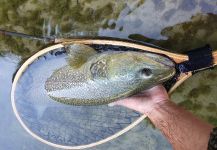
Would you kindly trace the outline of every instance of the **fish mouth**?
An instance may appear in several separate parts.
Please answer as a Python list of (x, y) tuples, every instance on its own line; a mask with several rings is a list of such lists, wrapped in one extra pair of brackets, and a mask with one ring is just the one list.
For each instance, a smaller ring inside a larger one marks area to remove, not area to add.
[(175, 72), (173, 72), (164, 77), (159, 80), (159, 82), (164, 82), (172, 78), (175, 74)]
[(160, 63), (165, 66), (169, 68), (169, 69), (174, 68), (175, 68), (175, 62), (168, 58), (165, 58), (165, 61), (159, 62)]
[(167, 56), (161, 56), (160, 55), (161, 59), (156, 58), (158, 57), (154, 58), (151, 58), (155, 61), (158, 62), (158, 63), (170, 68), (174, 68), (175, 67), (175, 63), (172, 59)]
[(161, 63), (167, 67), (171, 68), (175, 68), (175, 63), (172, 61), (168, 59), (168, 61), (162, 62)]
[[(160, 82), (164, 82), (172, 78), (176, 73), (176, 71), (174, 67), (170, 66), (168, 66), (170, 70), (169, 70), (165, 72), (169, 72), (167, 74), (162, 77), (159, 81)], [(172, 71), (171, 69), (172, 67)], [(163, 75), (163, 74), (162, 73), (162, 75)]]

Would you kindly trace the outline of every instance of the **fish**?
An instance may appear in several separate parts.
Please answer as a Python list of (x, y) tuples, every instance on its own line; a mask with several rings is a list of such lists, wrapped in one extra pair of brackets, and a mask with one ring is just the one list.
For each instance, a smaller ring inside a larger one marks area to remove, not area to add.
[(45, 83), (45, 89), (50, 98), (58, 102), (70, 105), (101, 105), (110, 103), (120, 99), (128, 97), (162, 83), (172, 78), (176, 73), (175, 64), (170, 58), (156, 53), (135, 51), (110, 51), (98, 52), (93, 48), (87, 45), (81, 44), (72, 44), (64, 46), (68, 55), (67, 58), (67, 65), (64, 66), (54, 71)]

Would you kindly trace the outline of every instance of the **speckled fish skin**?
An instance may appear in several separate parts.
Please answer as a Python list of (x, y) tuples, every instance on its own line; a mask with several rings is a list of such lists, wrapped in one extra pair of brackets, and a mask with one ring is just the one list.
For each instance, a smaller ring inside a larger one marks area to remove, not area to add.
[[(73, 61), (72, 64), (67, 65), (53, 72), (53, 73), (47, 80), (45, 84), (45, 88), (48, 94), (52, 99), (65, 104), (76, 105), (94, 105), (107, 104), (112, 102), (121, 98), (127, 97), (164, 82), (171, 78), (175, 73), (175, 66), (173, 62), (166, 57), (157, 54), (144, 52), (126, 51), (113, 51), (98, 53), (94, 53), (94, 49), (87, 46), (74, 44), (66, 48), (69, 53), (70, 58), (74, 53), (75, 57), (73, 58), (80, 58), (83, 60), (79, 63)], [(81, 53), (78, 55), (88, 53), (86, 54), (90, 54), (88, 57), (82, 58), (84, 56), (77, 56), (77, 55), (78, 48)], [(73, 66), (73, 63), (77, 63), (76, 65)]]

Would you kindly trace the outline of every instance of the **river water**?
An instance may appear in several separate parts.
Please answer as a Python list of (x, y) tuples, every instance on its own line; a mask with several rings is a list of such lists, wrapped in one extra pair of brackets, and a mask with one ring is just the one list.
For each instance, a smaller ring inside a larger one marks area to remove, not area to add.
[[(50, 0), (46, 1), (26, 0), (13, 0), (9, 2), (5, 0), (0, 0), (0, 28), (39, 36), (73, 37), (82, 36), (103, 36), (116, 37), (126, 39), (131, 39), (143, 42), (148, 42), (167, 49), (172, 52), (183, 53), (188, 50), (202, 46), (208, 43), (212, 46), (212, 48), (217, 50), (217, 1), (213, 0), (193, 0), (189, 1), (183, 0), (170, 0), (166, 1), (160, 0), (122, 0), (118, 1), (112, 0), (64, 0), (60, 1)], [(37, 51), (47, 46), (45, 43), (32, 40), (12, 37), (0, 36), (0, 108), (0, 150), (8, 149), (12, 150), (39, 149), (46, 150), (55, 149), (36, 140), (27, 133), (21, 126), (13, 113), (10, 100), (10, 93), (13, 75), (23, 61)], [(171, 99), (180, 105), (192, 112), (199, 117), (217, 126), (217, 103), (216, 99), (217, 95), (217, 69), (213, 69), (198, 73), (188, 80), (173, 93)], [(171, 149), (171, 145), (167, 141), (160, 131), (156, 129), (145, 120), (130, 131), (112, 141), (102, 145), (90, 149), (118, 149), (142, 149), (154, 150), (161, 149)]]

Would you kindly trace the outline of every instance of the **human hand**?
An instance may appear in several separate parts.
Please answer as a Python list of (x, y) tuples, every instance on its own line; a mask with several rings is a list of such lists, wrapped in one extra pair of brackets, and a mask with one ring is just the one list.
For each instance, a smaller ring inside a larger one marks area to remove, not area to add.
[(118, 105), (124, 106), (137, 111), (148, 116), (151, 121), (155, 126), (161, 130), (163, 134), (167, 137), (168, 141), (172, 144), (173, 149), (178, 150), (189, 150), (193, 149), (198, 150), (203, 150), (207, 149), (208, 143), (213, 126), (199, 119), (191, 113), (173, 103), (173, 102), (169, 101), (169, 97), (166, 90), (161, 84), (152, 88), (142, 92), (140, 94), (120, 100), (109, 104), (113, 106)]
[(114, 102), (109, 104), (109, 106), (113, 106), (118, 105), (126, 107), (134, 110), (147, 115), (152, 111), (155, 106), (161, 103), (168, 101), (169, 97), (167, 92), (165, 88), (161, 85), (159, 85), (144, 91), (138, 94), (131, 97), (125, 98)]

